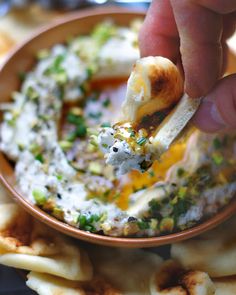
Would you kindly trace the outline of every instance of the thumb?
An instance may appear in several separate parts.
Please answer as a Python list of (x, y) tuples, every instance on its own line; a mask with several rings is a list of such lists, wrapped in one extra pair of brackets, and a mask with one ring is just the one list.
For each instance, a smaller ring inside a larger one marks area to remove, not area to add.
[(208, 132), (217, 132), (222, 131), (226, 129), (236, 129), (236, 74), (232, 74), (218, 81), (217, 85), (215, 86), (209, 94), (204, 97), (202, 103), (199, 108), (193, 119), (194, 124), (203, 131)]

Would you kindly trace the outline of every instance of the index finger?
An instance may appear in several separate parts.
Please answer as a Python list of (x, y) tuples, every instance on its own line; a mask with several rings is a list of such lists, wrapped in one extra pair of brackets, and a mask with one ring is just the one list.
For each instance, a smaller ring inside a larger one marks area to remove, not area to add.
[(141, 56), (162, 56), (168, 58), (174, 62), (176, 62), (179, 56), (179, 37), (173, 13), (171, 5), (169, 0), (153, 0), (148, 11), (143, 25), (140, 32), (139, 37), (139, 41)]
[(221, 41), (223, 29), (223, 20), (221, 15), (205, 7), (188, 0), (180, 0), (182, 1), (171, 0), (171, 2), (180, 37), (180, 50), (185, 76), (185, 91), (192, 97), (202, 96), (208, 93), (220, 76), (222, 65), (222, 48)]

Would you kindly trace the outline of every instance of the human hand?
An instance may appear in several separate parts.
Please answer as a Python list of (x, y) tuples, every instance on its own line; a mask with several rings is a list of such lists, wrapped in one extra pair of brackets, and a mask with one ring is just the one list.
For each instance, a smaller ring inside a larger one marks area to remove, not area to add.
[(204, 97), (203, 101), (193, 120), (197, 127), (207, 132), (214, 132), (230, 128), (236, 128), (236, 75), (231, 75), (225, 78), (221, 78), (226, 66), (227, 54), (227, 50), (226, 39), (230, 37), (235, 30), (236, 24), (236, 0), (153, 0), (148, 12), (139, 36), (141, 53), (142, 56), (157, 55), (167, 57), (177, 64), (183, 70), (185, 77), (185, 91), (191, 97)]

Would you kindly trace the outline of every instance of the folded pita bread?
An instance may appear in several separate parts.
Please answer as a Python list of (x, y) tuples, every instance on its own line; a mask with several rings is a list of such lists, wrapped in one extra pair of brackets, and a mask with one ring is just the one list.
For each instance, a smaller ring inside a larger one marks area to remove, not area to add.
[(92, 279), (92, 268), (90, 264), (88, 256), (81, 249), (77, 248), (77, 254), (71, 246), (72, 253), (67, 253), (62, 250), (60, 254), (47, 257), (30, 255), (24, 254), (16, 254), (14, 253), (4, 254), (0, 256), (0, 264), (22, 269), (35, 271), (36, 272), (52, 274), (61, 277), (71, 280), (80, 281), (86, 281)]
[(151, 295), (160, 295), (164, 294), (169, 295), (215, 295), (215, 287), (208, 274), (198, 271), (188, 271), (184, 270), (178, 262), (171, 260), (164, 262), (159, 271), (154, 274), (151, 278), (150, 283), (150, 291)]
[(41, 274), (33, 272), (30, 272), (27, 277), (28, 279), (26, 283), (28, 287), (35, 291), (40, 295), (85, 295), (89, 294), (104, 295), (123, 295), (103, 279), (99, 277), (95, 277), (92, 281), (85, 283), (78, 282), (74, 281), (71, 281), (50, 275), (46, 274)]
[(101, 247), (95, 246), (97, 247), (89, 247), (85, 250), (87, 250), (94, 266), (95, 273), (101, 276), (105, 279), (124, 294), (142, 295), (149, 294), (149, 284), (150, 276), (159, 269), (162, 263), (162, 259), (156, 254), (147, 251), (135, 249), (121, 249), (115, 248)]
[(6, 265), (23, 269), (52, 274), (72, 280), (77, 280), (82, 281), (92, 279), (92, 266), (86, 253), (75, 244), (72, 240), (45, 226), (36, 221), (16, 204), (0, 204), (0, 263)]
[(236, 275), (236, 234), (235, 230), (236, 224), (236, 219), (234, 216), (231, 220), (225, 223), (217, 228), (202, 235), (196, 238), (172, 245), (171, 254), (173, 258), (179, 261), (185, 268), (190, 269), (196, 269), (201, 271), (206, 272), (212, 277), (218, 277)]
[(86, 294), (81, 287), (79, 282), (68, 281), (68, 280), (57, 277), (51, 275), (33, 272), (30, 272), (27, 277), (26, 285), (33, 290), (37, 292), (37, 294), (42, 295), (54, 295), (58, 294), (63, 295), (86, 295)]

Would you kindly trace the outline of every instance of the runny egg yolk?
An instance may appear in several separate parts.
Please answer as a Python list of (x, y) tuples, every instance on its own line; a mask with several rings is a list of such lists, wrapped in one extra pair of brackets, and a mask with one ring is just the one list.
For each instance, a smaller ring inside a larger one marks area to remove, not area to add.
[(133, 193), (139, 190), (149, 187), (158, 181), (164, 180), (166, 176), (167, 171), (176, 163), (183, 159), (186, 147), (186, 143), (182, 142), (171, 146), (167, 152), (163, 154), (160, 160), (154, 162), (152, 166), (149, 170), (144, 173), (136, 170), (131, 171), (127, 177), (129, 181), (121, 187), (120, 193), (118, 197), (117, 197), (115, 201), (118, 207), (125, 211), (129, 205), (129, 196)]

